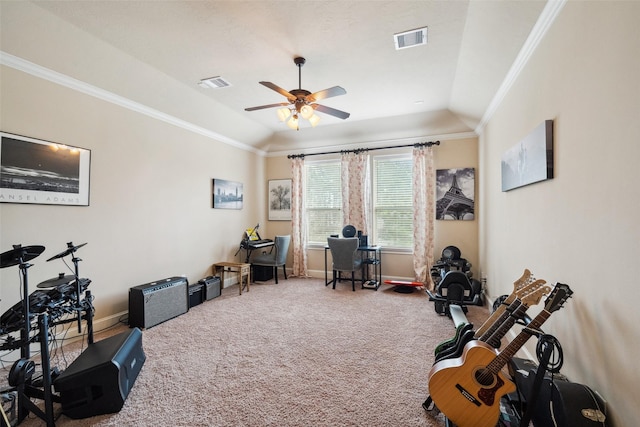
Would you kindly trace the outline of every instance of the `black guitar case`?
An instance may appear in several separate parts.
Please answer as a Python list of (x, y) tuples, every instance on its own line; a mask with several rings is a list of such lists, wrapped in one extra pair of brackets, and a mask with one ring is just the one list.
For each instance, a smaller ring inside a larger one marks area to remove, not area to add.
[[(566, 377), (554, 378), (546, 375), (542, 381), (536, 400), (535, 407), (532, 413), (531, 420), (535, 427), (610, 427), (607, 404), (601, 396), (585, 385), (568, 381)], [(533, 362), (522, 359), (513, 358), (509, 367), (519, 391), (526, 402), (530, 400), (533, 392), (532, 387), (538, 369), (532, 368)]]
[(545, 379), (542, 385), (535, 411), (532, 418), (535, 427), (604, 427), (609, 425), (606, 404), (599, 395), (594, 392), (588, 386), (568, 381), (553, 381)]

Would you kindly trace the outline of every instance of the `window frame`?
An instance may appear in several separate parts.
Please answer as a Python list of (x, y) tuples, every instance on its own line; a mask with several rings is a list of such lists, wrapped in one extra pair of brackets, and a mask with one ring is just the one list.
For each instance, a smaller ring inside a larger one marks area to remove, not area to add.
[[(368, 211), (371, 221), (372, 235), (369, 236), (369, 242), (376, 244), (377, 239), (376, 232), (376, 204), (378, 184), (376, 180), (376, 160), (397, 159), (405, 161), (407, 160), (411, 161), (412, 157), (411, 152), (406, 151), (389, 154), (381, 154), (377, 155), (369, 154), (368, 159), (369, 167), (371, 171), (370, 176), (370, 190)], [(308, 167), (320, 164), (335, 164), (339, 169), (341, 166), (341, 159), (337, 157), (318, 160), (306, 160), (304, 170), (304, 184), (305, 192), (308, 191), (307, 185), (308, 177)], [(310, 232), (309, 210), (307, 206), (308, 197), (305, 197), (304, 215), (306, 220), (307, 228), (306, 232), (308, 237), (307, 248), (318, 248), (326, 246), (326, 242), (314, 241), (309, 240)], [(409, 253), (413, 252), (413, 243), (409, 246), (401, 246), (393, 245), (382, 247), (386, 252)], [(342, 218), (342, 207), (340, 206), (339, 211)], [(336, 232), (341, 233), (342, 225)], [(413, 235), (413, 225), (412, 223), (411, 235)], [(413, 191), (411, 196), (413, 199)], [(339, 195), (341, 200), (341, 192)], [(411, 214), (413, 219), (413, 212)]]
[[(413, 185), (412, 175), (413, 173), (412, 156), (411, 152), (397, 152), (399, 153), (372, 155), (370, 159), (371, 175), (371, 204), (369, 208), (371, 213), (370, 217), (372, 222), (371, 225), (373, 236), (372, 236), (374, 244), (379, 240), (376, 234), (376, 221), (378, 217), (376, 213), (376, 205), (379, 185), (377, 179), (376, 160), (388, 160), (395, 159), (405, 161), (409, 161), (410, 167), (410, 184)], [(411, 243), (409, 246), (399, 246), (395, 245), (389, 246), (383, 246), (388, 253), (389, 251), (402, 253), (413, 252), (413, 237)], [(411, 236), (413, 236), (413, 189), (411, 186), (411, 204), (409, 207), (412, 219), (411, 226)]]
[[(321, 164), (335, 164), (338, 169), (338, 177), (340, 177), (340, 173), (341, 163), (340, 158), (332, 158), (328, 159), (305, 161), (304, 170), (304, 187), (305, 195), (308, 191), (307, 183), (308, 181), (309, 166), (313, 166)], [(310, 247), (318, 248), (326, 246), (326, 237), (324, 242), (318, 241), (313, 241), (309, 240), (311, 235), (309, 227), (310, 227), (309, 213), (310, 209), (308, 207), (309, 197), (306, 195), (305, 200), (304, 212), (307, 229), (305, 232), (307, 236), (307, 246)], [(340, 201), (340, 207), (337, 209), (339, 213), (340, 221), (342, 221), (342, 206), (341, 199), (342, 195), (340, 190), (338, 194)], [(336, 232), (341, 234), (341, 227)]]

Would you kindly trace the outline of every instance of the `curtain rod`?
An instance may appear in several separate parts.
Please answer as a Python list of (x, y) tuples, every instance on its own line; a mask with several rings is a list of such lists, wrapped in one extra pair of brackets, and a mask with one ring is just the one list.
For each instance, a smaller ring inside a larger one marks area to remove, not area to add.
[(440, 145), (440, 141), (431, 142), (425, 142), (412, 144), (389, 146), (384, 147), (364, 148), (360, 148), (356, 149), (335, 151), (314, 153), (306, 154), (298, 154), (288, 155), (287, 158), (292, 159), (299, 158), (303, 158), (307, 156), (321, 155), (332, 154), (337, 154), (354, 153), (358, 154), (362, 152), (377, 150), (397, 148), (408, 147), (413, 147), (417, 148), (427, 146)]

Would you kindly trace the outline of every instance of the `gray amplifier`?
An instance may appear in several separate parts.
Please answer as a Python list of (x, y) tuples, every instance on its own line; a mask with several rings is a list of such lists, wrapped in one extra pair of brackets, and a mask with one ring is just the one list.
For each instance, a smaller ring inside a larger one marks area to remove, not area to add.
[(221, 287), (220, 278), (216, 276), (209, 276), (198, 281), (205, 286), (205, 299), (210, 300), (217, 297), (221, 295)]
[(185, 313), (189, 310), (189, 291), (188, 280), (184, 277), (170, 277), (172, 278), (162, 279), (146, 284), (133, 287), (129, 289), (129, 327), (149, 328), (170, 319)]

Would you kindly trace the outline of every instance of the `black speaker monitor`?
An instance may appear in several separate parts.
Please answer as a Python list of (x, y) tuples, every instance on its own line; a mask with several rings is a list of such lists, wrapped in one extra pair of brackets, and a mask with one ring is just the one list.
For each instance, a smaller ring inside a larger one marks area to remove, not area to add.
[(70, 418), (83, 418), (120, 411), (146, 359), (142, 346), (142, 334), (139, 328), (134, 328), (128, 331), (102, 340), (89, 345), (85, 351), (58, 377), (54, 380), (54, 387), (60, 394), (62, 412)]

